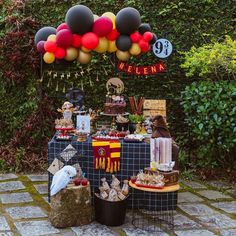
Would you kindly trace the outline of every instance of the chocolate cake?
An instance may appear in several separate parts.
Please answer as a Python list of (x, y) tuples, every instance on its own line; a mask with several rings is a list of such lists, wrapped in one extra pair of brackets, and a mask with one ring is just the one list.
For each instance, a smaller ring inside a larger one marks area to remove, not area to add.
[(104, 105), (104, 113), (107, 114), (124, 114), (125, 112), (126, 107), (126, 103), (124, 99), (124, 96), (116, 95), (107, 95), (106, 98), (106, 103)]

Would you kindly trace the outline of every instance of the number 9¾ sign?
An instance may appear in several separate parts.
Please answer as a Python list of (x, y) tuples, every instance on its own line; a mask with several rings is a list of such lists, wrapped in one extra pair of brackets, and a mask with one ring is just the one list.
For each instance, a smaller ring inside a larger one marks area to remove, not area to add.
[(159, 58), (167, 58), (172, 52), (173, 48), (171, 42), (166, 39), (158, 39), (153, 45), (153, 53)]

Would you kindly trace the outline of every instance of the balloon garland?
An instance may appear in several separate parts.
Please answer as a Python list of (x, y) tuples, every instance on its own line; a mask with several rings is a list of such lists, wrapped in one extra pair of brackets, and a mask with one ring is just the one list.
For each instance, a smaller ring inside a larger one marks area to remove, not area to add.
[(61, 24), (56, 28), (50, 27), (49, 26), (41, 28), (35, 35), (35, 42), (38, 51), (43, 55), (43, 59), (45, 63), (49, 64), (53, 63), (56, 59), (63, 59), (67, 61), (76, 61), (82, 64), (86, 64), (90, 62), (92, 57), (91, 52), (94, 51), (98, 53), (116, 53), (117, 59), (124, 61), (128, 61), (131, 56), (137, 56), (143, 53), (147, 53), (150, 49), (152, 44), (156, 42), (158, 36), (151, 32), (151, 26), (147, 23), (141, 23), (141, 17), (139, 12), (135, 8), (127, 7), (120, 10), (116, 15), (111, 12), (107, 12), (100, 16), (94, 15), (90, 9), (83, 5), (77, 5), (70, 8), (67, 12), (65, 18), (65, 22)]

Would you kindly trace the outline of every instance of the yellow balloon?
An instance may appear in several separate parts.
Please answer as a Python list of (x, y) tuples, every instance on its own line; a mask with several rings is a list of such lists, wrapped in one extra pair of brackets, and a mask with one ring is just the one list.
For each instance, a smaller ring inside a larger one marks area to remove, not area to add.
[(54, 34), (52, 34), (48, 36), (47, 41), (51, 41), (56, 42), (56, 35)]
[(111, 53), (117, 51), (116, 43), (115, 39), (114, 41), (108, 41), (108, 50), (107, 51)]
[(64, 59), (68, 61), (72, 61), (76, 59), (78, 56), (78, 50), (77, 49), (73, 47), (70, 47), (66, 49), (66, 55)]
[(107, 51), (108, 47), (108, 41), (105, 37), (101, 37), (100, 39), (99, 37), (99, 42), (98, 46), (93, 50), (99, 53), (103, 53)]
[(86, 64), (90, 62), (92, 57), (90, 53), (86, 53), (82, 51), (79, 51), (78, 54), (77, 61), (81, 63), (82, 64)]
[(113, 25), (113, 29), (116, 28), (115, 20), (116, 18), (115, 14), (111, 12), (107, 12), (105, 13), (101, 16), (105, 16), (112, 20)]
[(83, 45), (81, 48), (82, 51), (87, 53), (91, 51), (92, 50), (85, 48)]
[(130, 54), (136, 56), (140, 54), (141, 52), (141, 50), (138, 44), (137, 43), (133, 43), (129, 51)]
[(94, 23), (99, 17), (99, 16), (94, 14), (93, 16), (94, 20)]
[(44, 61), (48, 64), (50, 64), (54, 62), (55, 60), (55, 55), (53, 53), (47, 52), (46, 52), (43, 57)]
[(128, 51), (123, 51), (117, 50), (116, 53), (117, 58), (122, 61), (128, 61), (130, 57), (130, 55)]

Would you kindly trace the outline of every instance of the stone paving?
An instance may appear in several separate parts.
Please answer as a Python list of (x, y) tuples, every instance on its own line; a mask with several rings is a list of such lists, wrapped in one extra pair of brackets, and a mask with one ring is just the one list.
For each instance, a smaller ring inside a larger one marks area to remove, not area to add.
[(236, 186), (228, 185), (220, 181), (214, 181), (204, 182), (181, 180), (181, 189), (178, 195), (178, 207), (174, 217), (174, 229), (160, 228), (158, 233), (151, 233), (134, 227), (131, 223), (131, 212), (127, 211), (127, 216), (124, 225), (117, 227), (108, 227), (95, 222), (85, 226), (62, 229), (53, 228), (48, 219), (48, 214), (50, 210), (50, 206), (47, 200), (47, 174), (41, 175), (26, 175), (4, 174), (0, 174), (0, 236), (11, 236), (15, 235), (30, 236), (37, 236), (41, 235), (54, 236), (60, 235), (67, 236), (126, 236), (152, 236), (156, 235), (165, 236), (171, 235), (188, 236), (209, 236), (213, 235), (232, 236), (236, 235)]

